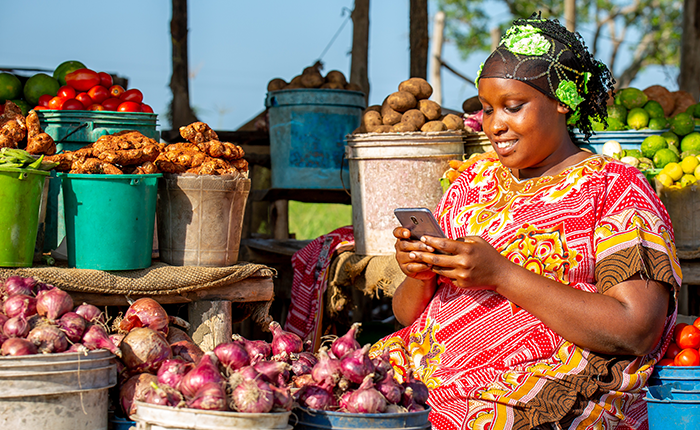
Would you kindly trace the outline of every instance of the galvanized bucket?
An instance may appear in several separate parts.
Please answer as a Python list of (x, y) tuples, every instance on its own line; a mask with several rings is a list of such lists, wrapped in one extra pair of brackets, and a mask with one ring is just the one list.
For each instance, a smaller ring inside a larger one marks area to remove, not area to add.
[(97, 350), (86, 353), (67, 353), (47, 354), (13, 357), (0, 357), (0, 429), (23, 428), (35, 430), (70, 430), (79, 429), (106, 430), (108, 426), (108, 389), (116, 384), (116, 365), (113, 354), (105, 350)]
[(136, 423), (136, 430), (190, 430), (194, 429), (201, 430), (264, 430), (279, 429), (290, 430), (293, 428), (288, 423), (291, 412), (257, 413), (241, 413), (226, 411), (215, 411), (181, 408), (175, 408), (166, 406), (154, 405), (136, 401), (136, 413), (130, 416)]
[(424, 207), (434, 210), (443, 194), (439, 180), (449, 168), (449, 161), (454, 159), (461, 160), (464, 154), (464, 135), (460, 132), (373, 133), (346, 136), (346, 156), (349, 161), (355, 252), (361, 255), (390, 255), (395, 253), (392, 230), (399, 225), (393, 213), (394, 209), (400, 207)]
[(428, 420), (430, 409), (417, 412), (365, 414), (304, 409), (298, 408), (293, 412), (299, 421), (294, 425), (295, 430), (343, 430), (366, 429), (380, 429), (389, 430), (393, 429), (414, 430), (422, 430), (429, 429), (431, 425)]

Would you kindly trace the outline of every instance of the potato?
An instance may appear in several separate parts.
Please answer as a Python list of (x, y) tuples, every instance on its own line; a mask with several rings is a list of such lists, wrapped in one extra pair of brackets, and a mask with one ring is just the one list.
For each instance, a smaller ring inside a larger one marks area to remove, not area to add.
[(337, 70), (330, 70), (326, 75), (326, 82), (332, 83), (336, 83), (341, 85), (344, 86), (348, 83), (343, 73)]
[(426, 99), (430, 97), (433, 93), (433, 89), (431, 85), (423, 78), (414, 77), (400, 83), (398, 87), (399, 91), (405, 91), (411, 93), (417, 99)]
[(397, 111), (402, 113), (417, 106), (417, 101), (415, 97), (411, 93), (404, 91), (399, 91), (391, 94), (387, 97), (387, 102), (391, 108)]
[(367, 127), (367, 131), (371, 133), (381, 133), (388, 132), (392, 131), (392, 125), (379, 125), (377, 126)]
[(418, 108), (426, 118), (428, 121), (437, 120), (441, 117), (442, 113), (441, 110), (441, 106), (437, 103), (433, 101), (424, 99), (418, 101)]
[(304, 68), (302, 74), (316, 73), (320, 73), (320, 67), (323, 67), (318, 63), (315, 64)]
[(334, 82), (326, 82), (320, 86), (320, 88), (325, 89), (337, 89), (344, 90), (344, 85), (340, 83)]
[(417, 131), (424, 125), (426, 121), (426, 117), (420, 110), (416, 109), (411, 109), (403, 113), (401, 120), (401, 122), (406, 122), (410, 123), (414, 126)]
[(687, 108), (697, 102), (693, 96), (689, 92), (682, 90), (671, 92), (671, 94), (675, 100), (673, 112), (672, 111), (671, 116), (674, 116), (682, 112), (685, 112)]
[(418, 129), (413, 123), (407, 122), (400, 122), (394, 125), (393, 124), (391, 131), (394, 132), (414, 132), (418, 130)]
[(280, 78), (275, 78), (268, 82), (267, 90), (268, 92), (273, 91), (281, 90), (282, 89), (287, 85), (286, 81)]
[(381, 112), (381, 106), (379, 105), (370, 105), (365, 109), (364, 113), (366, 113), (370, 111), (374, 111), (382, 113)]
[(318, 88), (325, 83), (325, 80), (318, 70), (314, 72), (303, 73), (301, 77), (301, 84), (306, 88)]
[(483, 108), (481, 103), (477, 96), (474, 96), (465, 100), (463, 103), (462, 107), (464, 112), (467, 113), (471, 113), (480, 111)]
[(304, 87), (301, 82), (302, 75), (298, 75), (293, 78), (284, 88), (285, 89), (295, 89), (304, 88)]
[(346, 90), (363, 92), (362, 88), (359, 84), (353, 83), (349, 83), (345, 85), (345, 88)]
[(464, 122), (461, 117), (454, 114), (447, 114), (442, 118), (442, 122), (446, 125), (447, 130), (464, 130)]
[(367, 129), (365, 128), (364, 124), (362, 124), (351, 133), (354, 134), (358, 134), (367, 133)]
[(664, 111), (665, 116), (668, 117), (673, 113), (675, 104), (675, 99), (673, 95), (669, 90), (664, 87), (660, 85), (653, 85), (643, 90), (643, 91), (647, 96), (650, 100), (654, 100), (660, 103)]
[(443, 131), (447, 130), (445, 123), (439, 120), (432, 120), (434, 121), (429, 121), (424, 124), (421, 128), (422, 133), (423, 132), (436, 132)]
[(393, 125), (401, 121), (402, 114), (396, 111), (389, 106), (388, 101), (388, 97), (383, 103), (381, 107), (381, 113), (383, 124), (388, 125)]
[(363, 115), (362, 119), (362, 123), (367, 127), (375, 126), (383, 124), (381, 114), (376, 111), (368, 111)]

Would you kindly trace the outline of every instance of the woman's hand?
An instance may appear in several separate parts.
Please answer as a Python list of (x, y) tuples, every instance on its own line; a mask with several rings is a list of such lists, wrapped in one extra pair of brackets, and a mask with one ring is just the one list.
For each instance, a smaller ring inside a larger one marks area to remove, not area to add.
[(396, 259), (401, 270), (409, 277), (420, 280), (429, 280), (435, 277), (436, 273), (431, 270), (431, 265), (424, 263), (417, 259), (412, 257), (411, 253), (418, 251), (428, 252), (429, 253), (435, 250), (422, 242), (410, 239), (410, 231), (402, 227), (398, 227), (393, 230), (393, 234), (397, 239), (395, 244), (396, 254)]

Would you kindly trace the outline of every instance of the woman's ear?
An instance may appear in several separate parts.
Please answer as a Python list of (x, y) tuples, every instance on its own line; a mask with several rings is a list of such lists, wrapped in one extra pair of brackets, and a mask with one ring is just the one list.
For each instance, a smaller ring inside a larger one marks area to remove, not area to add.
[(558, 112), (565, 115), (569, 113), (570, 112), (570, 108), (563, 103), (559, 102), (557, 108)]

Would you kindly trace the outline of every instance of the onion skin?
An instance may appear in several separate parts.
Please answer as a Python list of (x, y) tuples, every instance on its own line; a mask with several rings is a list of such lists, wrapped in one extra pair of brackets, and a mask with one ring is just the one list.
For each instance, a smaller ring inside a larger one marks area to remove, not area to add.
[(337, 408), (337, 402), (333, 393), (324, 388), (317, 385), (304, 385), (297, 393), (297, 401), (301, 404), (312, 409), (321, 410), (332, 410)]
[(146, 403), (165, 406), (176, 407), (178, 408), (186, 406), (184, 399), (181, 393), (173, 388), (168, 386), (158, 385), (152, 382), (151, 383), (152, 390), (146, 391), (144, 400)]
[(2, 348), (0, 348), (0, 353), (4, 356), (16, 356), (33, 355), (38, 353), (37, 347), (30, 341), (26, 339), (22, 338), (11, 338), (6, 340), (2, 344)]
[(193, 341), (179, 341), (170, 345), (173, 357), (179, 357), (186, 361), (190, 362), (196, 365), (200, 361), (204, 354), (200, 347), (196, 345)]
[(38, 294), (37, 293), (36, 304), (37, 313), (53, 321), (58, 319), (64, 314), (71, 311), (74, 306), (71, 296), (66, 292), (56, 287), (49, 290), (42, 291)]
[(290, 377), (289, 370), (291, 366), (287, 363), (273, 360), (263, 360), (253, 365), (253, 367), (267, 382), (281, 387), (286, 385)]
[(272, 354), (276, 356), (285, 353), (289, 356), (294, 353), (299, 353), (303, 351), (304, 344), (302, 339), (296, 334), (283, 330), (279, 323), (275, 321), (272, 321), (269, 326), (273, 336), (271, 344), (272, 350)]
[(347, 354), (360, 348), (361, 346), (356, 339), (356, 336), (361, 325), (361, 323), (357, 322), (352, 324), (347, 333), (342, 336), (335, 339), (331, 345), (331, 351), (335, 357), (342, 359)]
[(228, 409), (226, 393), (222, 385), (224, 385), (214, 382), (209, 382), (202, 385), (189, 402), (187, 402), (187, 407), (190, 408), (204, 410), (210, 410), (227, 411)]
[(267, 413), (271, 411), (274, 404), (274, 395), (272, 390), (268, 384), (259, 378), (253, 379), (245, 378), (239, 373), (234, 373), (229, 380), (229, 385), (231, 389), (230, 402), (231, 409), (238, 412), (247, 413)]
[(368, 413), (372, 414), (377, 413), (382, 413), (386, 409), (387, 403), (386, 399), (379, 391), (374, 388), (373, 379), (374, 374), (368, 374), (365, 378), (359, 388), (349, 393), (341, 399), (342, 405), (348, 412), (355, 413)]
[(88, 322), (93, 323), (99, 322), (100, 323), (105, 323), (104, 313), (97, 307), (91, 304), (83, 303), (75, 308), (73, 311), (82, 317)]
[(184, 341), (193, 342), (192, 338), (184, 331), (176, 327), (169, 327), (168, 333), (166, 338), (169, 344), (173, 344), (180, 341)]
[(250, 358), (246, 349), (240, 343), (234, 342), (226, 342), (218, 345), (212, 350), (218, 359), (220, 364), (225, 370), (229, 372), (250, 364)]
[(384, 379), (376, 383), (375, 382), (375, 387), (385, 398), (389, 403), (397, 404), (401, 402), (403, 394), (404, 389), (402, 385), (397, 382), (394, 378), (394, 371), (392, 368), (387, 374), (386, 372)]
[[(121, 331), (128, 332), (137, 327), (144, 327), (161, 332), (166, 336), (168, 332), (168, 328), (169, 318), (165, 310), (158, 302), (153, 299), (147, 297), (136, 300), (127, 310), (119, 326)], [(142, 324), (138, 325), (137, 320)]]
[(33, 295), (33, 287), (36, 282), (33, 278), (25, 278), (21, 276), (15, 275), (7, 278), (3, 285), (6, 297), (9, 297), (20, 294), (23, 295)]
[(74, 343), (79, 342), (82, 338), (87, 326), (87, 321), (83, 317), (76, 313), (71, 311), (64, 314), (61, 317), (58, 321), (58, 325), (64, 332), (69, 340)]
[(144, 401), (148, 392), (153, 389), (151, 383), (157, 383), (157, 378), (155, 375), (144, 373), (133, 375), (121, 385), (119, 392), (119, 398), (122, 409), (126, 416), (129, 417), (136, 412), (134, 404), (135, 401)]
[(241, 343), (248, 352), (251, 364), (255, 364), (257, 362), (265, 359), (269, 359), (272, 355), (272, 348), (270, 344), (262, 340), (249, 340), (237, 334), (233, 334), (233, 342)]
[(185, 374), (177, 388), (185, 397), (188, 401), (192, 399), (203, 385), (210, 382), (220, 384), (224, 384), (224, 379), (218, 368), (218, 360), (212, 352), (207, 352), (194, 368)]
[(3, 304), (3, 310), (6, 316), (10, 318), (21, 315), (27, 318), (37, 313), (37, 299), (28, 295), (18, 294), (8, 298)]
[(341, 361), (336, 359), (330, 358), (325, 347), (319, 350), (318, 355), (318, 362), (312, 369), (311, 375), (317, 383), (327, 387), (332, 387), (336, 386), (342, 376)]
[(270, 383), (269, 387), (272, 391), (274, 396), (273, 401), (273, 410), (278, 410), (291, 411), (294, 405), (294, 401), (293, 397), (289, 388), (285, 386), (277, 386)]
[(341, 369), (342, 375), (352, 382), (359, 384), (361, 384), (367, 375), (374, 372), (374, 365), (368, 354), (371, 345), (368, 344), (360, 349), (354, 350), (341, 359)]
[(402, 405), (410, 409), (410, 406), (413, 400), (419, 405), (423, 406), (427, 404), (429, 393), (427, 386), (421, 381), (417, 379), (413, 376), (413, 372), (409, 371), (407, 376), (403, 383), (404, 389), (404, 395), (402, 401)]
[(21, 315), (14, 317), (7, 320), (2, 327), (2, 332), (9, 338), (25, 338), (30, 330), (29, 325), (26, 319)]
[(149, 328), (137, 328), (132, 330), (125, 336), (120, 345), (122, 356), (124, 363), (130, 371), (151, 373), (156, 374), (163, 361), (172, 358), (172, 352), (163, 334)]
[(167, 386), (173, 388), (177, 388), (185, 375), (194, 367), (193, 363), (176, 358), (164, 360), (157, 373), (158, 381), (159, 386)]
[(82, 342), (88, 350), (106, 349), (121, 358), (123, 355), (122, 350), (116, 345), (111, 340), (103, 326), (96, 324), (92, 324), (85, 332), (82, 338)]
[(58, 353), (66, 351), (68, 348), (68, 340), (64, 332), (59, 329), (58, 327), (50, 325), (44, 325), (46, 326), (37, 327), (31, 330), (26, 338), (37, 346), (37, 350), (41, 353)]

